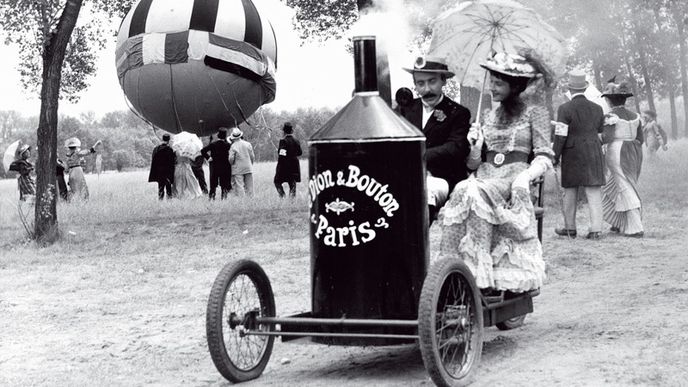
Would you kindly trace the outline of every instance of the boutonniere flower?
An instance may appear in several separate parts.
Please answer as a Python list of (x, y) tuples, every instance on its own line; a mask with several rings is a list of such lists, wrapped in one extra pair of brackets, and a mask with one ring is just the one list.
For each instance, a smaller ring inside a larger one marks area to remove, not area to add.
[(434, 111), (434, 115), (437, 121), (440, 122), (444, 121), (447, 117), (445, 113), (441, 110), (437, 109), (435, 110)]
[(605, 117), (604, 121), (604, 125), (615, 125), (620, 119), (617, 115), (612, 113), (608, 113)]

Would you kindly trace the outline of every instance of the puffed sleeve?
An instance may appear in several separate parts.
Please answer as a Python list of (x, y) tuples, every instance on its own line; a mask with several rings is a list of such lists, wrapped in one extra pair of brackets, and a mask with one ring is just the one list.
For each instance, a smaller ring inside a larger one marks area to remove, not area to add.
[(539, 105), (532, 108), (530, 118), (532, 142), (532, 150), (535, 156), (545, 156), (551, 159), (554, 155), (554, 152), (552, 148), (552, 131), (548, 112), (544, 107)]

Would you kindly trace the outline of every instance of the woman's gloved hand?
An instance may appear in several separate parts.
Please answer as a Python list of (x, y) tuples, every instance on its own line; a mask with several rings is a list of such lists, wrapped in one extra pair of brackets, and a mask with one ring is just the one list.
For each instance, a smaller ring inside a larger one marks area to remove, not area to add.
[(476, 159), (480, 158), (484, 141), (484, 137), (480, 123), (473, 123), (470, 128), (468, 133), (467, 138), (471, 147), (469, 158)]
[(528, 168), (517, 175), (511, 185), (512, 191), (517, 188), (520, 188), (528, 190), (530, 189), (530, 182), (543, 175), (548, 169), (552, 168), (551, 160), (545, 156), (536, 156), (533, 160)]

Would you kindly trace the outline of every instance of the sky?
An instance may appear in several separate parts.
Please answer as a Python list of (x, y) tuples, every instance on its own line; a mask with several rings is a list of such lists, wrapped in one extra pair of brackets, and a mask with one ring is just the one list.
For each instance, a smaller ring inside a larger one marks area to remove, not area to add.
[[(336, 108), (345, 105), (349, 100), (354, 87), (353, 58), (346, 50), (346, 40), (329, 41), (325, 43), (309, 43), (302, 45), (292, 25), (293, 10), (277, 0), (253, 0), (273, 25), (278, 39), (278, 68), (276, 73), (277, 93), (275, 101), (266, 106), (276, 110), (294, 110), (300, 107), (325, 107)], [(99, 117), (110, 111), (128, 109), (125, 98), (117, 79), (115, 65), (115, 41), (113, 36), (106, 49), (100, 51), (95, 78), (91, 78), (90, 87), (82, 93), (79, 102), (74, 105), (62, 99), (59, 106), (60, 113), (75, 116), (92, 111)], [(378, 36), (379, 45), (384, 38), (389, 57), (392, 87), (393, 91), (402, 86), (411, 87), (411, 76), (403, 71), (401, 67), (410, 67), (416, 54), (407, 52), (403, 10), (388, 9), (385, 16), (375, 15), (365, 18), (353, 28), (351, 34), (373, 34)], [(40, 102), (37, 96), (24, 90), (20, 82), (17, 68), (19, 61), (16, 47), (0, 45), (0, 57), (6, 59), (0, 62), (0, 73), (2, 81), (2, 91), (0, 95), (0, 110), (15, 110), (26, 116), (39, 115)]]

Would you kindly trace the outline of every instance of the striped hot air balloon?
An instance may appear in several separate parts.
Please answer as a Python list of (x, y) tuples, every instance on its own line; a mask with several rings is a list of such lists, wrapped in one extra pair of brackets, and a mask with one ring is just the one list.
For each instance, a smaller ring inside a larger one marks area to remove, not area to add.
[(244, 121), (262, 105), (274, 100), (276, 88), (274, 76), (277, 60), (277, 46), (274, 31), (268, 20), (261, 15), (251, 0), (141, 0), (131, 8), (121, 24), (117, 38), (116, 61), (119, 82), (133, 110), (159, 128), (175, 133), (186, 131), (203, 136), (216, 132), (219, 126), (235, 126)]

